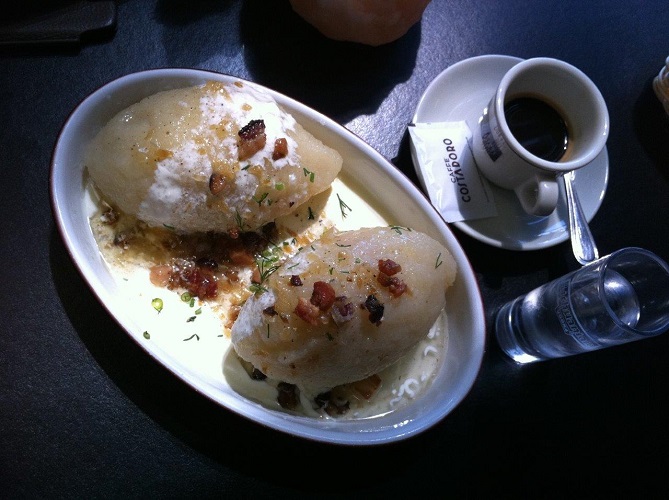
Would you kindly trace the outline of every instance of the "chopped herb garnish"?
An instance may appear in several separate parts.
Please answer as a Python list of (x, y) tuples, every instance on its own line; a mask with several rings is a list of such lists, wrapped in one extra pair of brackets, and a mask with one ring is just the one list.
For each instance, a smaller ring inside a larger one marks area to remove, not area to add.
[(162, 311), (163, 307), (163, 300), (159, 298), (154, 298), (151, 303), (152, 307), (159, 313)]
[(279, 191), (283, 190), (285, 186), (284, 185), (283, 183), (279, 182), (275, 184), (275, 189)]
[(348, 214), (347, 214), (345, 210), (348, 210), (350, 213), (352, 210), (341, 198), (337, 192), (337, 197), (339, 201), (340, 209), (342, 217), (342, 218), (346, 218)]
[(264, 283), (272, 273), (273, 273), (281, 266), (272, 266), (272, 267), (260, 271), (261, 275), (261, 283)]
[(409, 232), (411, 232), (411, 229), (407, 227), (398, 226), (394, 225), (389, 227), (396, 232), (401, 235), (403, 230)]
[(195, 313), (196, 315), (200, 315), (202, 312), (202, 308), (197, 308), (199, 309), (195, 310)]
[(440, 252), (437, 257), (435, 265), (435, 269), (439, 267), (439, 266), (443, 264), (443, 261), (441, 259), (441, 252)]
[(269, 324), (265, 325), (267, 326), (267, 338), (270, 338), (270, 326)]
[(180, 297), (183, 302), (190, 302), (192, 298), (191, 294), (188, 292), (183, 292)]
[(335, 340), (334, 339), (334, 338), (331, 333), (327, 332), (326, 331), (326, 335), (329, 341)]
[(236, 223), (239, 229), (243, 231), (244, 225), (245, 225), (240, 214), (239, 213), (237, 209), (235, 209), (235, 217)]
[(313, 183), (315, 179), (315, 173), (308, 170), (309, 169), (303, 168), (304, 176), (307, 177), (308, 175), (310, 182), (312, 182)]
[(185, 321), (188, 322), (194, 322), (196, 318), (196, 316), (192, 316), (190, 317)]
[(314, 220), (315, 218), (314, 214), (311, 207), (309, 205), (308, 210), (308, 220)]
[(272, 274), (279, 269), (280, 265), (277, 264), (279, 258), (276, 252), (272, 251), (273, 252), (265, 252), (256, 260), (256, 264), (259, 272), (260, 278), (260, 283), (264, 283), (267, 279)]
[(342, 248), (346, 248), (351, 246), (350, 244), (346, 245), (345, 244), (335, 243), (335, 245)]
[(185, 341), (189, 341), (193, 339), (194, 338), (199, 341), (200, 339), (200, 338), (197, 334), (193, 334), (193, 335), (185, 339), (182, 340)]
[(265, 287), (257, 283), (253, 283), (249, 286), (249, 290), (253, 293), (256, 294), (260, 294), (265, 292), (268, 291)]
[[(259, 198), (253, 197), (253, 199), (258, 205), (260, 207), (263, 201), (268, 197), (269, 193), (265, 192)], [(272, 204), (269, 202), (268, 200), (268, 204)]]
[(148, 331), (144, 331), (143, 333), (143, 337), (146, 339), (150, 339), (150, 335)]
[(170, 230), (174, 230), (175, 229), (174, 226), (166, 224), (163, 224), (164, 227)]

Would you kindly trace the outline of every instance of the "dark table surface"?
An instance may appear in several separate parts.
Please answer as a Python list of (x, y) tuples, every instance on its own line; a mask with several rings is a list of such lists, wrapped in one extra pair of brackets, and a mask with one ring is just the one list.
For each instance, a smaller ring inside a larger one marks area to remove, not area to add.
[[(425, 88), (442, 70), (459, 61), (480, 54), (557, 57), (578, 66), (597, 83), (610, 109), (610, 177), (606, 198), (590, 225), (602, 255), (625, 246), (642, 246), (669, 260), (669, 123), (650, 86), (669, 52), (669, 4), (666, 0), (588, 1), (494, 1), (433, 0), (420, 23), (396, 42), (376, 48), (327, 40), (293, 13), (287, 1), (118, 1), (117, 31), (84, 37), (79, 45), (0, 47), (0, 353), (0, 496), (4, 498), (67, 497), (71, 498), (272, 496), (277, 494), (372, 497), (445, 495), (456, 497), (665, 497), (669, 494), (669, 335), (593, 353), (519, 367), (501, 354), (489, 331), (480, 375), (465, 400), (438, 425), (403, 442), (375, 447), (355, 448), (314, 443), (273, 431), (238, 416), (202, 397), (149, 357), (105, 312), (75, 269), (56, 229), (49, 200), (49, 161), (59, 131), (71, 111), (88, 94), (106, 82), (131, 72), (158, 67), (195, 67), (224, 72), (266, 85), (313, 107), (356, 132), (415, 181), (406, 128)], [(542, 250), (519, 252), (495, 249), (454, 230), (477, 274), (488, 321), (500, 304), (578, 266), (567, 242)]]

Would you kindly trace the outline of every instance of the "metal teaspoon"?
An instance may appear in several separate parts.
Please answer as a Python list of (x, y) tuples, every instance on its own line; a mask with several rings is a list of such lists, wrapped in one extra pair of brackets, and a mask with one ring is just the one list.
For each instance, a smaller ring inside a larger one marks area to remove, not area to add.
[(574, 176), (574, 171), (570, 171), (563, 175), (567, 200), (569, 216), (569, 225), (572, 248), (576, 259), (580, 264), (584, 265), (599, 258), (597, 247), (589, 228), (588, 222), (584, 214), (576, 191), (573, 185)]

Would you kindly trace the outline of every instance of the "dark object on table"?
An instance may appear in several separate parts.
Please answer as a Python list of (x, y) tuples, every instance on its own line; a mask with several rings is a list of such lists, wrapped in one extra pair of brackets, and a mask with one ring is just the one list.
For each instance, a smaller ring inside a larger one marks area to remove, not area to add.
[(113, 33), (116, 28), (117, 16), (116, 5), (114, 1), (99, 1), (63, 1), (49, 2), (47, 6), (42, 2), (23, 2), (20, 8), (16, 7), (14, 11), (6, 14), (0, 24), (0, 46), (51, 44), (76, 44), (81, 42), (82, 38), (104, 36)]

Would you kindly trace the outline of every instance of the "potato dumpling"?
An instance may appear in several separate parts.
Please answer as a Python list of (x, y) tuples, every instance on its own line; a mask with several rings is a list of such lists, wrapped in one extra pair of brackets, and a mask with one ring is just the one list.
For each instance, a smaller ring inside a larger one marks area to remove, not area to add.
[(331, 388), (341, 384), (362, 380), (395, 362), (426, 335), (445, 306), (447, 288), (454, 283), (457, 265), (448, 250), (429, 236), (407, 228), (385, 227), (342, 232), (330, 231), (288, 260), (279, 268), (261, 269), (262, 289), (246, 301), (232, 329), (232, 343), (239, 356), (273, 379), (294, 384), (311, 390)]
[(228, 84), (210, 82), (200, 86), (164, 91), (148, 97), (120, 112), (98, 133), (87, 151), (85, 162), (90, 176), (106, 201), (152, 226), (167, 226), (181, 233), (254, 231), (328, 188), (341, 169), (342, 156), (309, 134), (265, 92), (240, 83)]

